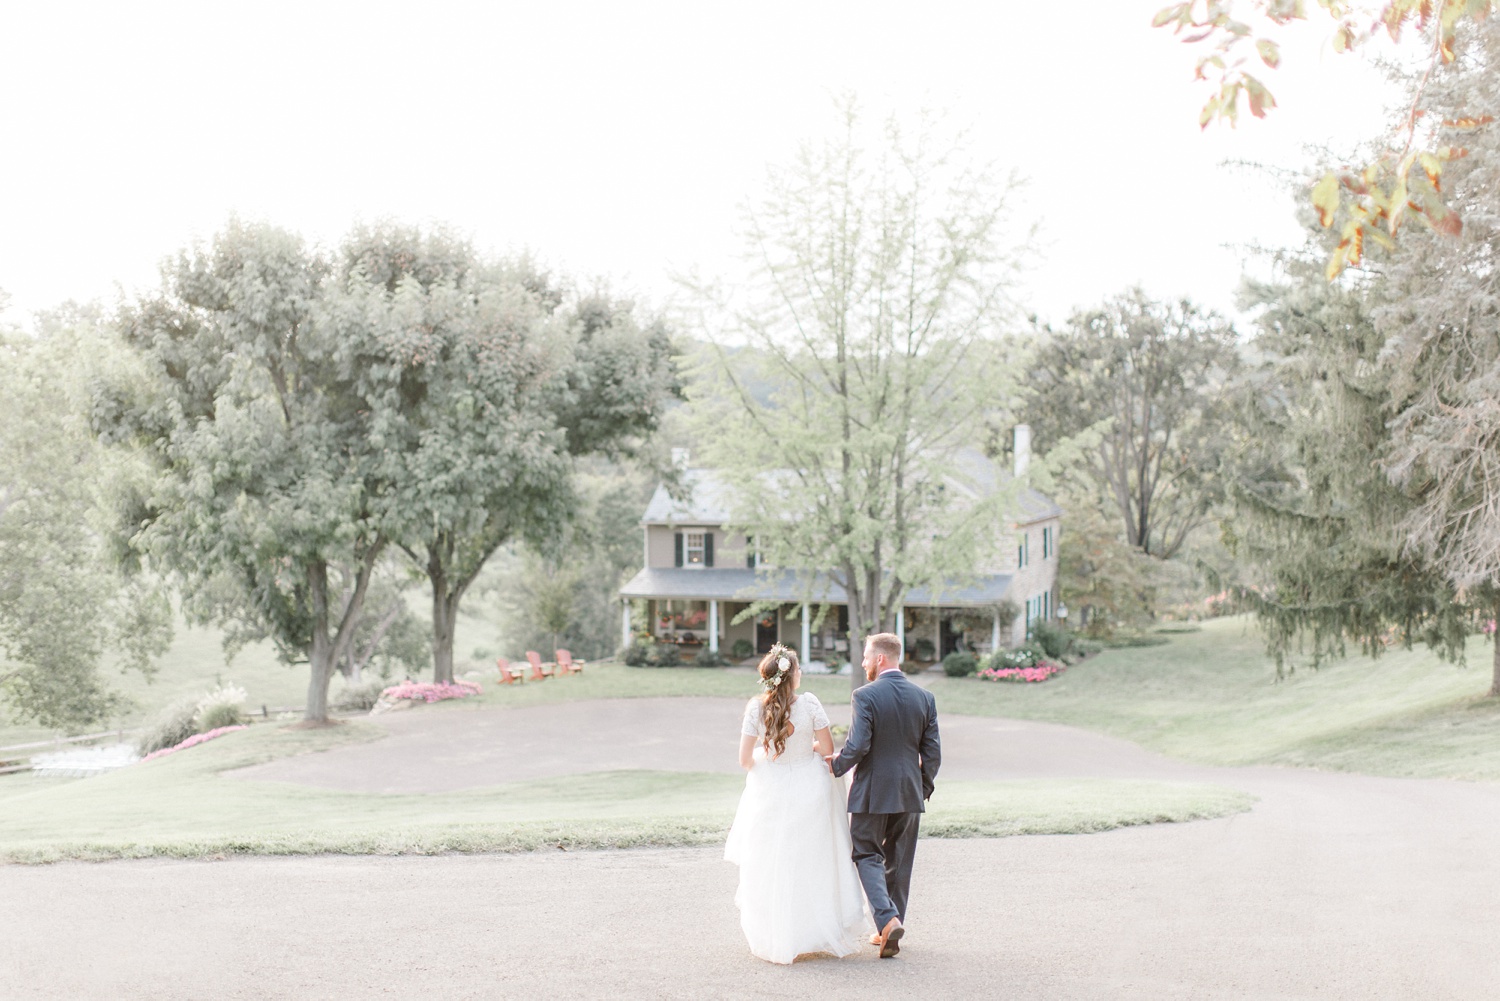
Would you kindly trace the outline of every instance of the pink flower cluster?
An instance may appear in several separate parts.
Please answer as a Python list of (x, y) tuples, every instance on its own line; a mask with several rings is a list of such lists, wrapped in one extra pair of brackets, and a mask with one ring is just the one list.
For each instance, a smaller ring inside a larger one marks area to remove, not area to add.
[(478, 683), (462, 680), (449, 683), (404, 682), (384, 689), (381, 694), (382, 699), (395, 700), (404, 699), (429, 703), (451, 699), (459, 699), (482, 693), (481, 687)]
[(1053, 662), (1043, 660), (1030, 667), (987, 669), (979, 671), (977, 675), (981, 680), (1026, 683), (1034, 683), (1046, 681), (1063, 670), (1063, 665)]
[(206, 732), (193, 735), (176, 745), (156, 750), (142, 758), (140, 764), (196, 745), (234, 731), (246, 729), (246, 725), (240, 724), (216, 728)]
[(1490, 619), (1481, 624), (1481, 630), (1484, 635), (1494, 635), (1496, 632), (1496, 619)]

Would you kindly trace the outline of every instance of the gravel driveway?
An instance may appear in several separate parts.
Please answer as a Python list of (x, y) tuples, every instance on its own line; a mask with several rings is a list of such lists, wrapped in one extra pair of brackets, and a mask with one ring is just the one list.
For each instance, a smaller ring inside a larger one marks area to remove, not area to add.
[[(1073, 835), (920, 843), (908, 932), (900, 958), (811, 959), (783, 969), (756, 961), (745, 952), (732, 900), (736, 871), (712, 848), (421, 858), (251, 858), (0, 867), (0, 998), (303, 998), (700, 997), (1327, 998), (1485, 998), (1500, 995), (1500, 958), (1492, 947), (1500, 920), (1500, 787), (1488, 784), (1388, 779), (1272, 768), (1214, 769), (1172, 762), (1120, 741), (1056, 725), (945, 716), (945, 776), (969, 778), (1066, 775), (1208, 780), (1259, 795), (1254, 811), (1221, 820)], [(465, 772), (473, 784), (532, 775), (612, 767), (734, 768), (722, 744), (740, 712), (733, 700), (675, 699), (391, 716), (389, 739), (246, 770), (248, 776), (361, 789), (407, 789), (410, 754), (425, 749), (439, 772)], [(539, 739), (555, 749), (550, 755), (525, 753)]]

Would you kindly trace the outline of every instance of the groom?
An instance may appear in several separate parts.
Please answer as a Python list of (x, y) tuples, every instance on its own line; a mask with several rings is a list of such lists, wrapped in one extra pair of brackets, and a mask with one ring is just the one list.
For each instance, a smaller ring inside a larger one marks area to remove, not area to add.
[(867, 638), (862, 665), (869, 683), (853, 692), (853, 720), (842, 751), (827, 758), (834, 776), (841, 776), (857, 765), (848, 798), (853, 857), (878, 929), (871, 942), (880, 946), (880, 957), (891, 958), (899, 952), (920, 819), (940, 765), (940, 746), (935, 700), (930, 693), (908, 680), (899, 669), (903, 651), (901, 642), (894, 634), (880, 633)]

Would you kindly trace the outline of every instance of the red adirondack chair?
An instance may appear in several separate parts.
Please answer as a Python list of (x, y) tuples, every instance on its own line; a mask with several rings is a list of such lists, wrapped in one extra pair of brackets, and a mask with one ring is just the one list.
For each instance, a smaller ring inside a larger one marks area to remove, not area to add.
[(581, 673), (585, 662), (580, 660), (574, 660), (570, 652), (565, 649), (557, 649), (555, 653), (558, 673)]
[(529, 650), (525, 654), (532, 668), (531, 680), (542, 680), (554, 675), (554, 665), (550, 663), (543, 663), (538, 652)]
[(524, 672), (517, 670), (512, 670), (508, 660), (499, 656), (496, 661), (500, 676), (500, 683), (505, 684), (512, 684), (524, 682), (525, 678)]

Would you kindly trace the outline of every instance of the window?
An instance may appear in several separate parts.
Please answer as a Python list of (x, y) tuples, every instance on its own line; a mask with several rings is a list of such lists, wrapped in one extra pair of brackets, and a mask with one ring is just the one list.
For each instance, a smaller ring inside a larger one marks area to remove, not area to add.
[(686, 532), (685, 561), (686, 565), (693, 566), (702, 566), (705, 561), (705, 533), (699, 532)]
[(1044, 560), (1048, 558), (1052, 555), (1054, 547), (1053, 536), (1053, 528), (1049, 527), (1042, 528), (1042, 555)]
[(1023, 533), (1018, 540), (1018, 560), (1017, 564), (1018, 568), (1022, 568), (1028, 565), (1029, 561), (1029, 533)]

